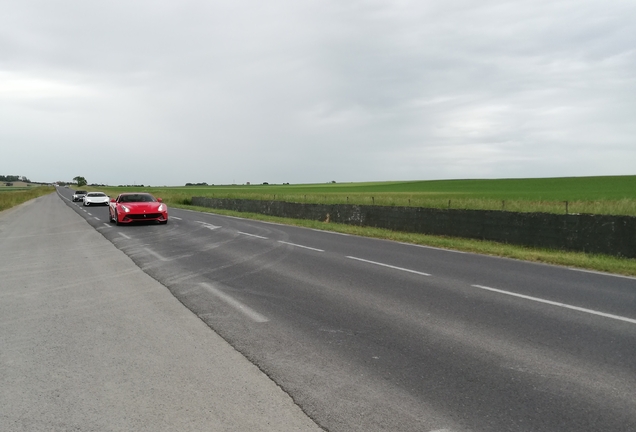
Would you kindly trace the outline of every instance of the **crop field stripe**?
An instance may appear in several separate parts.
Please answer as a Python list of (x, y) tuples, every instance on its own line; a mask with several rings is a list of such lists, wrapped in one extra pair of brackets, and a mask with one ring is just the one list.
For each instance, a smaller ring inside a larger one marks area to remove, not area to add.
[(118, 193), (128, 190), (142, 190), (164, 198), (166, 204), (176, 203), (188, 205), (193, 196), (224, 199), (245, 199), (277, 202), (282, 201), (303, 204), (341, 204), (395, 206), (446, 209), (552, 213), (556, 214), (575, 213), (606, 214), (636, 216), (636, 176), (606, 176), (597, 177), (450, 180), (355, 183), (251, 185), (190, 186), (184, 187), (98, 188)]

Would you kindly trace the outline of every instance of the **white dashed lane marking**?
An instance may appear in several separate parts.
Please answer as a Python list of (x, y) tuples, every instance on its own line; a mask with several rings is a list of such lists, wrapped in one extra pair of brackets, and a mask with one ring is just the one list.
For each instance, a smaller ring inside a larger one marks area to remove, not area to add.
[(255, 311), (214, 286), (210, 284), (206, 283), (199, 284), (215, 296), (223, 301), (230, 306), (234, 308), (248, 317), (252, 320), (256, 322), (261, 323), (268, 322), (269, 319), (263, 315)]
[(238, 231), (240, 232), (237, 233), (243, 235), (257, 238), (262, 239), (267, 239), (269, 238), (253, 234), (242, 232)]
[(598, 311), (562, 303), (544, 299), (534, 297), (516, 293), (502, 290), (479, 285), (470, 285), (473, 287), (489, 291), (507, 295), (537, 302), (586, 313), (626, 322), (636, 324), (636, 319), (610, 314)]
[(149, 254), (153, 256), (161, 261), (167, 262), (168, 261), (172, 261), (169, 259), (164, 257), (157, 253), (153, 251), (148, 248), (144, 248), (145, 251)]
[(425, 276), (431, 276), (431, 274), (426, 273), (409, 269), (403, 268), (382, 263), (378, 262), (371, 261), (351, 256), (347, 256), (346, 258), (347, 258), (367, 263), (376, 265), (393, 269), (406, 272), (417, 274)]
[(215, 230), (222, 227), (219, 226), (216, 226), (212, 224), (206, 222), (200, 221), (196, 221), (196, 222), (201, 224), (204, 227), (211, 230)]
[(280, 243), (296, 247), (298, 247), (315, 251), (320, 252), (324, 252), (324, 250), (319, 249), (301, 245), (287, 242), (283, 241), (277, 241)]

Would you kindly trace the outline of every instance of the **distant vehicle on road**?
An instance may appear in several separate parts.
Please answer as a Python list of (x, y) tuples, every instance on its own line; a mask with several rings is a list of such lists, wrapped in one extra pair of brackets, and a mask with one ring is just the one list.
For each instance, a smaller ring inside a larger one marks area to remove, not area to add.
[(73, 202), (82, 201), (84, 196), (87, 194), (87, 191), (83, 190), (76, 190), (73, 195), (72, 198), (72, 200)]
[(98, 205), (109, 205), (110, 198), (106, 194), (102, 192), (88, 192), (83, 198), (83, 206)]
[(153, 221), (163, 224), (167, 224), (168, 220), (168, 210), (167, 205), (162, 202), (161, 198), (156, 198), (148, 193), (122, 193), (116, 198), (110, 200), (109, 211), (110, 222), (114, 222), (118, 225), (136, 222)]

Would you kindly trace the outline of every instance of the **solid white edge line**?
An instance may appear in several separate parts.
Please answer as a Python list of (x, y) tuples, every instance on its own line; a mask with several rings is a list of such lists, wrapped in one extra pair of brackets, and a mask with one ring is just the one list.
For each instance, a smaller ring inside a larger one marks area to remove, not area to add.
[(319, 229), (308, 228), (309, 230), (318, 232), (323, 233), (327, 233), (339, 235), (344, 236), (351, 236), (350, 234), (342, 233), (334, 231), (321, 230)]
[(278, 240), (280, 241), (277, 241), (280, 243), (289, 245), (302, 248), (311, 250), (319, 252), (324, 252), (324, 250), (319, 249), (301, 245), (287, 242)]
[(272, 222), (257, 220), (254, 221), (256, 222), (260, 222), (260, 223), (272, 225), (281, 226), (285, 227), (286, 226), (291, 226), (285, 224)]
[(222, 217), (237, 219), (242, 220), (254, 220), (252, 219), (248, 219), (240, 217), (225, 215), (221, 215), (217, 214), (217, 216)]
[(217, 226), (207, 222), (201, 221), (195, 221), (195, 222), (200, 224), (204, 227), (213, 230), (220, 228), (222, 228), (221, 226)]
[(626, 322), (636, 324), (636, 319), (629, 318), (606, 313), (594, 310), (588, 309), (553, 301), (543, 299), (525, 295), (479, 285), (470, 285), (473, 287), (498, 293), (521, 298), (537, 302), (551, 305), (573, 310), (586, 313), (604, 317)]
[(568, 267), (569, 270), (574, 271), (592, 274), (604, 276), (609, 276), (627, 279), (634, 280), (636, 280), (636, 277), (629, 276), (617, 274), (609, 273), (598, 271), (582, 269)]
[(425, 276), (431, 276), (431, 274), (426, 273), (413, 270), (399, 267), (377, 262), (372, 261), (359, 258), (351, 256), (346, 256), (346, 258), (347, 258), (367, 263), (385, 267), (398, 270)]
[(466, 254), (469, 252), (460, 251), (451, 249), (447, 249), (436, 247), (429, 246), (425, 245), (416, 244), (403, 242), (395, 242), (402, 245), (412, 246), (422, 248), (435, 250), (449, 252), (461, 254)]
[(253, 234), (237, 231), (237, 233), (243, 235), (247, 236), (254, 237), (261, 239), (267, 239), (269, 238)]
[(214, 295), (229, 305), (245, 315), (249, 318), (258, 323), (268, 322), (270, 320), (268, 318), (245, 305), (208, 283), (199, 284), (205, 288)]

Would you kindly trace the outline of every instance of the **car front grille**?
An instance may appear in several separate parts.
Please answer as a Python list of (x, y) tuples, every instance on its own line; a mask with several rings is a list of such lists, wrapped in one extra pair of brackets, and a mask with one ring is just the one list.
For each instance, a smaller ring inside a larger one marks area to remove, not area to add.
[(157, 219), (161, 217), (161, 213), (148, 213), (146, 214), (138, 214), (126, 215), (126, 218), (133, 220), (146, 220)]

